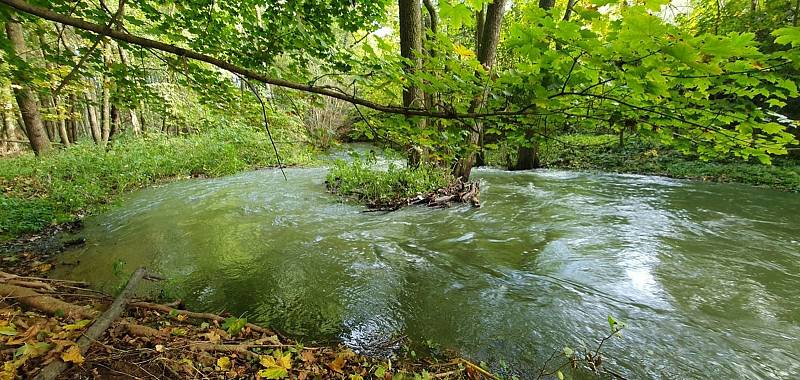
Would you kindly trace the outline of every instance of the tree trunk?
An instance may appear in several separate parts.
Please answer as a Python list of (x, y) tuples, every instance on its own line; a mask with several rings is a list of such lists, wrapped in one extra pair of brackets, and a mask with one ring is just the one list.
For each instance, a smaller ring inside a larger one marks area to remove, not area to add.
[(794, 9), (792, 21), (792, 25), (796, 27), (797, 25), (798, 27), (798, 21), (800, 18), (800, 0), (797, 0)]
[[(486, 7), (485, 19), (477, 55), (479, 61), (491, 74), (491, 70), (496, 60), (497, 46), (498, 48), (501, 27), (505, 9), (506, 0), (495, 0)], [(474, 129), (470, 132), (467, 143), (467, 152), (464, 157), (460, 158), (457, 162), (454, 168), (453, 173), (456, 178), (460, 178), (464, 181), (468, 181), (476, 159), (475, 146), (479, 145), (481, 135), (483, 131), (483, 125), (482, 121), (476, 119)], [(470, 112), (481, 108), (485, 104), (487, 93), (480, 93), (472, 102), (470, 106)]]
[(102, 84), (102, 90), (101, 94), (102, 98), (102, 125), (101, 129), (102, 137), (102, 145), (106, 145), (108, 143), (110, 136), (111, 125), (110, 106), (110, 99), (109, 84), (108, 80), (106, 76), (104, 76)]
[[(15, 74), (11, 80), (15, 84), (14, 93), (22, 116), (29, 141), (33, 150), (36, 155), (41, 155), (49, 151), (51, 147), (50, 142), (47, 137), (40, 113), (38, 103), (35, 94), (28, 85), (31, 81), (20, 78)], [(20, 23), (9, 19), (6, 23), (6, 32), (11, 43), (12, 50), (18, 54), (23, 54), (28, 51), (24, 38), (24, 33)]]
[(78, 134), (78, 121), (75, 117), (75, 113), (76, 111), (75, 106), (77, 102), (77, 97), (73, 94), (69, 96), (70, 108), (70, 117), (69, 121), (70, 141), (73, 143), (77, 142)]
[(96, 96), (94, 92), (94, 88), (90, 88), (87, 92), (87, 119), (86, 121), (89, 125), (92, 137), (96, 144), (103, 144), (102, 132), (101, 132), (96, 108), (94, 107), (97, 102)]
[[(136, 112), (135, 108), (128, 109), (131, 125), (134, 135), (139, 135), (142, 131), (142, 127)], [(126, 52), (122, 46), (118, 44), (117, 46), (119, 54), (120, 61), (127, 69), (129, 65), (129, 60)]]
[[(517, 162), (513, 169), (516, 170), (525, 170), (538, 168), (540, 166), (539, 149), (539, 142), (535, 140), (535, 130), (526, 130), (525, 135), (525, 141), (531, 146), (519, 146), (517, 153)], [(545, 10), (551, 10), (555, 4), (555, 0), (539, 0), (539, 7)], [(571, 13), (571, 8), (574, 4), (575, 0), (570, 0), (567, 6), (567, 10), (564, 16), (564, 20), (568, 20)], [(561, 48), (557, 45), (556, 49)]]
[[(405, 65), (405, 71), (410, 74), (414, 74), (421, 65), (422, 45), (422, 30), (421, 7), (420, 0), (399, 0), (399, 15), (400, 37), (401, 56), (411, 62)], [(424, 108), (424, 98), (420, 89), (416, 86), (409, 84), (404, 87), (403, 92), (403, 106), (409, 108)], [(408, 146), (408, 166), (415, 167), (419, 166), (421, 159), (421, 148), (414, 146)], [(424, 126), (421, 121), (414, 122), (418, 128)]]
[(54, 99), (54, 106), (56, 113), (57, 111), (58, 118), (55, 122), (57, 126), (58, 131), (62, 144), (65, 148), (70, 146), (71, 144), (68, 133), (66, 123), (66, 115), (62, 115), (59, 111), (58, 103), (58, 99)]
[(573, 13), (573, 8), (578, 0), (568, 0), (567, 7), (564, 14), (563, 19), (565, 21), (569, 21), (571, 17), (572, 11)]
[(111, 124), (111, 128), (109, 138), (110, 140), (113, 139), (116, 134), (120, 131), (120, 127), (121, 123), (119, 110), (115, 104), (112, 104), (110, 110)]

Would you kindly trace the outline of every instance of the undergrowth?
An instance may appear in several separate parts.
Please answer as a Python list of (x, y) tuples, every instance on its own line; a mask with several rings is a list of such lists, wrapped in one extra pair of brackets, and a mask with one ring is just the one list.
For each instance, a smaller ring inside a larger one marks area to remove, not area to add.
[[(800, 160), (795, 158), (775, 157), (771, 166), (734, 158), (709, 161), (702, 161), (698, 157), (688, 156), (657, 143), (630, 138), (620, 147), (618, 137), (614, 135), (586, 135), (576, 134), (559, 136), (541, 143), (540, 148), (541, 167), (577, 170), (594, 170), (612, 172), (657, 175), (678, 178), (697, 179), (716, 182), (734, 182), (769, 187), (785, 191), (800, 192)], [(490, 164), (505, 167), (516, 160), (515, 150), (502, 146), (486, 156)]]
[[(276, 158), (264, 131), (243, 127), (228, 127), (208, 130), (202, 133), (178, 137), (155, 133), (145, 137), (129, 138), (121, 136), (106, 149), (86, 141), (42, 158), (27, 154), (11, 158), (0, 159), (0, 240), (39, 230), (51, 224), (69, 221), (78, 215), (92, 213), (103, 208), (125, 192), (169, 179), (193, 176), (220, 176), (260, 167), (277, 166)], [(305, 164), (312, 160), (310, 151), (304, 146), (280, 146), (283, 163), (289, 165)]]
[(330, 191), (346, 199), (373, 204), (380, 204), (424, 194), (429, 194), (452, 183), (454, 179), (447, 169), (426, 165), (422, 165), (417, 168), (400, 167), (393, 163), (389, 163), (386, 169), (377, 168), (375, 158), (355, 156), (350, 162), (342, 160), (337, 160), (329, 171), (326, 183)]

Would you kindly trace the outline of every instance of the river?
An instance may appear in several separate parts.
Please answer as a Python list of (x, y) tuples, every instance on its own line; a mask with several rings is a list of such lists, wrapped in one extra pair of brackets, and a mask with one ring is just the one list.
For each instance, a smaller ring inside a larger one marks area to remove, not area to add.
[(553, 171), (509, 172), (487, 169), (476, 170), (473, 177), (482, 183), (482, 209), (461, 206), (438, 210), (412, 206), (392, 213), (364, 213), (361, 206), (341, 203), (324, 191), (325, 168), (287, 169), (288, 182), (275, 170), (253, 171), (223, 178), (182, 181), (134, 192), (117, 208), (85, 220), (87, 245), (62, 255), (57, 275), (90, 281), (108, 289), (119, 285), (123, 277), (114, 275), (114, 263), (123, 260), (127, 272), (142, 264), (171, 279), (162, 287), (166, 295), (183, 298), (189, 308), (202, 311), (228, 310), (306, 341), (338, 339), (358, 350), (373, 350), (403, 334), (417, 342), (430, 341), (480, 362), (505, 363), (527, 377), (554, 351), (566, 345), (594, 347), (598, 338), (608, 334), (608, 314), (627, 324), (622, 337), (604, 345), (608, 365), (630, 378), (676, 379), (697, 378), (800, 379), (800, 195), (738, 185), (721, 185), (646, 176)]

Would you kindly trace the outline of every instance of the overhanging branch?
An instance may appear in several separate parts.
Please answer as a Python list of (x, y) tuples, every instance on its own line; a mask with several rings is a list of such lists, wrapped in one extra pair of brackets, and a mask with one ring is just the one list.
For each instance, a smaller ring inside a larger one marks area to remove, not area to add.
[(110, 30), (104, 25), (100, 25), (77, 18), (55, 12), (49, 9), (33, 5), (23, 0), (0, 0), (0, 4), (5, 4), (19, 11), (26, 13), (48, 20), (110, 37), (116, 40), (143, 47), (158, 50), (179, 56), (204, 62), (253, 80), (281, 87), (327, 96), (382, 112), (410, 116), (419, 116), (449, 119), (523, 115), (532, 113), (525, 111), (469, 112), (446, 112), (381, 104), (361, 98), (354, 97), (342, 92), (309, 84), (304, 84), (267, 76), (250, 69), (245, 68), (208, 55), (158, 41), (138, 36), (118, 30)]

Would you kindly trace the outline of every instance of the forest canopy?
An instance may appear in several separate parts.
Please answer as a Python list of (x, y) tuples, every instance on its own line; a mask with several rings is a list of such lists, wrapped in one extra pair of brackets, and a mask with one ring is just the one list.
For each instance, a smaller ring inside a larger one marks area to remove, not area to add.
[(115, 2), (2, 0), (7, 34), (3, 41), (3, 70), (12, 75), (5, 85), (7, 126), (15, 123), (11, 87), (22, 116), (18, 123), (37, 154), (47, 151), (52, 140), (68, 147), (84, 129), (97, 144), (105, 144), (124, 129), (139, 135), (144, 119), (162, 119), (163, 130), (169, 118), (187, 132), (235, 115), (247, 117), (246, 124), (259, 125), (259, 101), (267, 99), (270, 115), (305, 115), (310, 109), (330, 107), (332, 101), (350, 103), (353, 107), (338, 105), (364, 137), (405, 147), (412, 165), (425, 161), (450, 166), (456, 176), (468, 178), (472, 166), (481, 161), (485, 150), (502, 143), (519, 149), (515, 168), (536, 167), (537, 144), (562, 131), (591, 130), (599, 125), (648, 137), (706, 160), (724, 157), (752, 158), (766, 164), (796, 142), (796, 127), (780, 120), (784, 114), (797, 115), (797, 72), (800, 67), (800, 29), (797, 25), (798, 6), (790, 1), (695, 1), (676, 16), (670, 1), (481, 1), (337, 1), (291, 0), (276, 2), (235, 1)]

